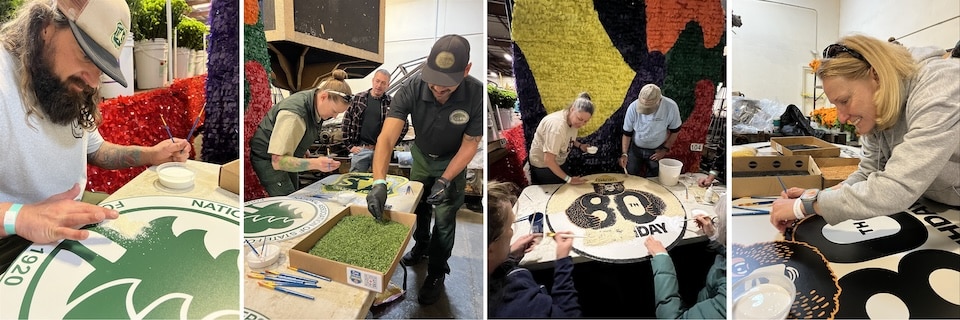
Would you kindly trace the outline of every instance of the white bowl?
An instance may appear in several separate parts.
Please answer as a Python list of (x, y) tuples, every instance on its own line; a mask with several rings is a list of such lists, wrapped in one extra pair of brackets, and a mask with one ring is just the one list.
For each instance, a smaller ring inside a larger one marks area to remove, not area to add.
[(262, 246), (258, 255), (252, 251), (247, 252), (245, 258), (247, 263), (250, 268), (257, 269), (265, 268), (276, 263), (280, 255), (280, 249), (278, 246), (271, 244), (267, 244), (266, 246)]
[(596, 154), (597, 150), (598, 152), (598, 147), (594, 146), (590, 146), (592, 147), (588, 147), (587, 152), (590, 154)]
[(164, 186), (173, 189), (184, 189), (192, 187), (194, 184), (196, 174), (183, 163), (177, 162), (169, 162), (160, 165), (157, 167), (157, 171), (160, 183)]
[(733, 319), (784, 319), (790, 311), (797, 293), (793, 281), (781, 273), (760, 271), (751, 274), (736, 282), (733, 286), (731, 291), (733, 295)]

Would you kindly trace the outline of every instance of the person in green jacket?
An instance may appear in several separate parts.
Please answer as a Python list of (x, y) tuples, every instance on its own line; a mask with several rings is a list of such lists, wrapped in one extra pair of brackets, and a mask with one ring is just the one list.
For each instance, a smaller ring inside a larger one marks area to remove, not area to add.
[(252, 166), (266, 192), (271, 196), (286, 196), (300, 188), (297, 176), (299, 172), (313, 170), (328, 172), (338, 169), (340, 162), (326, 156), (314, 157), (308, 154), (308, 149), (318, 137), (323, 122), (329, 120), (346, 111), (353, 97), (351, 87), (344, 81), (348, 74), (343, 70), (336, 69), (316, 88), (295, 93), (273, 106), (263, 118), (250, 142)]
[(715, 210), (717, 216), (715, 226), (710, 217), (704, 216), (696, 217), (697, 224), (711, 240), (709, 248), (717, 253), (714, 263), (708, 271), (705, 287), (699, 291), (697, 302), (688, 308), (684, 308), (679, 292), (679, 286), (674, 265), (662, 243), (653, 237), (647, 237), (645, 245), (652, 256), (651, 262), (654, 279), (654, 285), (656, 304), (656, 316), (660, 319), (692, 318), (703, 319), (721, 319), (726, 318), (726, 254), (725, 245), (726, 202), (722, 200), (717, 203)]

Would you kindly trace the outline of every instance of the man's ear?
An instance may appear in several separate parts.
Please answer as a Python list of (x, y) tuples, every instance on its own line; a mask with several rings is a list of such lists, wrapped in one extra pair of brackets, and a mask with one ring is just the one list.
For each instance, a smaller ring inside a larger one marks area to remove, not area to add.
[(468, 76), (472, 66), (472, 62), (468, 62), (468, 63), (464, 71), (464, 78)]

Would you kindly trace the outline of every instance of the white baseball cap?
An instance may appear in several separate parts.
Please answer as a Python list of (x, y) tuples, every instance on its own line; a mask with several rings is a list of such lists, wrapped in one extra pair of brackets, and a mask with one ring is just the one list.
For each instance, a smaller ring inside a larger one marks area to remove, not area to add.
[(126, 88), (127, 82), (121, 71), (119, 60), (120, 53), (130, 29), (130, 14), (128, 6), (124, 0), (57, 0), (56, 6), (68, 19), (72, 31), (77, 41), (90, 60), (95, 64), (108, 76)]
[(641, 90), (638, 99), (638, 106), (637, 111), (642, 114), (651, 114), (657, 111), (662, 97), (660, 88), (654, 84), (646, 84)]

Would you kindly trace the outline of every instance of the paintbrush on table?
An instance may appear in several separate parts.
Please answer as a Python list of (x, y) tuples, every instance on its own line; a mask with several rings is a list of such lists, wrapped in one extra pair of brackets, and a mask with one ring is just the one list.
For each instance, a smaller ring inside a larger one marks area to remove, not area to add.
[[(585, 235), (565, 234), (561, 234), (559, 235), (563, 238), (586, 238), (586, 236)], [(554, 232), (547, 232), (546, 235), (548, 237), (553, 237), (558, 234)]]

